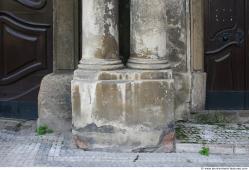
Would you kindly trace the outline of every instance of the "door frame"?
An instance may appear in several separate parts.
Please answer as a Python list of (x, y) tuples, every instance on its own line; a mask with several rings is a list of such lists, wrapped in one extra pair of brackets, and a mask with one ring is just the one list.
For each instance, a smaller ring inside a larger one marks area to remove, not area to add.
[[(191, 70), (193, 74), (198, 73), (202, 73), (206, 75), (204, 65), (205, 67), (204, 49), (204, 45), (205, 41), (204, 37), (205, 33), (205, 29), (204, 25), (205, 19), (204, 11), (205, 9), (205, 5), (204, 0), (189, 0), (190, 8), (190, 31), (191, 51)], [(246, 69), (246, 86), (249, 92), (249, 67), (245, 67)], [(246, 12), (245, 23), (249, 18), (249, 2), (245, 1), (246, 5), (245, 6), (247, 7), (245, 11)], [(249, 66), (249, 57), (248, 59), (249, 54), (248, 49), (245, 54), (246, 54), (246, 63), (245, 61), (246, 66)], [(249, 39), (245, 37), (245, 45), (246, 43), (245, 51), (249, 46)], [(249, 33), (249, 22), (247, 22), (245, 30)], [(205, 80), (205, 86), (203, 83), (203, 85), (206, 90), (206, 86), (207, 80)], [(249, 93), (248, 91), (247, 97), (249, 100)], [(201, 102), (206, 104), (206, 101)], [(203, 106), (202, 110), (205, 110)], [(206, 97), (205, 99), (202, 100), (206, 100)], [(201, 110), (200, 108), (199, 111)]]
[(191, 67), (193, 72), (204, 72), (204, 1), (206, 0), (190, 0), (190, 23), (191, 45), (191, 57), (192, 55), (191, 63)]

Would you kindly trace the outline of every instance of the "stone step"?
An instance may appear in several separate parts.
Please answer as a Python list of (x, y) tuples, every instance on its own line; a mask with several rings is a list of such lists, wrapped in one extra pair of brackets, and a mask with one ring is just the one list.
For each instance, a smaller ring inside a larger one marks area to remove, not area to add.
[(209, 154), (233, 154), (240, 155), (249, 154), (249, 145), (238, 145), (220, 144), (202, 144), (184, 143), (177, 143), (176, 146), (176, 152), (179, 153), (199, 153), (202, 149), (203, 147), (209, 149)]

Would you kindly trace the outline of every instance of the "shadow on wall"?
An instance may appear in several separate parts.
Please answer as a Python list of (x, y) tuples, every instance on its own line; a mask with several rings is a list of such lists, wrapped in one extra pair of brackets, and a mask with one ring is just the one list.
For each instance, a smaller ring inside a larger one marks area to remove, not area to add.
[(120, 32), (119, 36), (120, 42), (120, 55), (122, 60), (124, 64), (126, 64), (129, 58), (130, 52), (130, 0), (122, 0), (120, 1), (119, 2), (119, 28)]

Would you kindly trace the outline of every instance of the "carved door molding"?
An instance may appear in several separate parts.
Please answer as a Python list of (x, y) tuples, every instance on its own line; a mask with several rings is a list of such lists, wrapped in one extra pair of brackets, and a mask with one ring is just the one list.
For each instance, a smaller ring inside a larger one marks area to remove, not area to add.
[(1, 0), (0, 3), (0, 76), (0, 116), (9, 117), (28, 119), (33, 119), (37, 118), (37, 101), (38, 93), (41, 81), (44, 76), (52, 72), (53, 60), (52, 61), (53, 47), (52, 39), (53, 35), (53, 19), (52, 1), (40, 0)]
[(17, 1), (19, 3), (20, 3), (25, 6), (30, 8), (34, 9), (38, 10), (36, 9), (41, 9), (46, 5), (47, 1), (48, 0), (14, 0)]

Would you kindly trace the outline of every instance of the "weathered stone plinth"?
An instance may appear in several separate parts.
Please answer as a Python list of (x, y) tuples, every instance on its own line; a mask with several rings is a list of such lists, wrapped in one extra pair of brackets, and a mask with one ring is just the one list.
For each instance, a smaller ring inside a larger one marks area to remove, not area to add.
[(72, 116), (71, 111), (72, 110), (70, 98), (71, 94), (70, 92), (71, 85), (70, 81), (71, 82), (73, 78), (73, 72), (71, 71), (65, 71), (63, 72), (50, 74), (44, 77), (41, 84), (38, 99), (38, 106), (39, 118), (37, 122), (38, 127), (44, 125), (46, 125), (54, 131), (57, 132), (67, 132), (71, 131), (72, 123), (71, 125), (72, 120)]
[(75, 142), (78, 147), (82, 149), (89, 150), (118, 151), (123, 152), (170, 152), (174, 151), (174, 141), (175, 137), (174, 126), (174, 94), (172, 74), (171, 70), (149, 71), (130, 70), (108, 71), (92, 71), (76, 70), (74, 76), (72, 83), (73, 131)]

